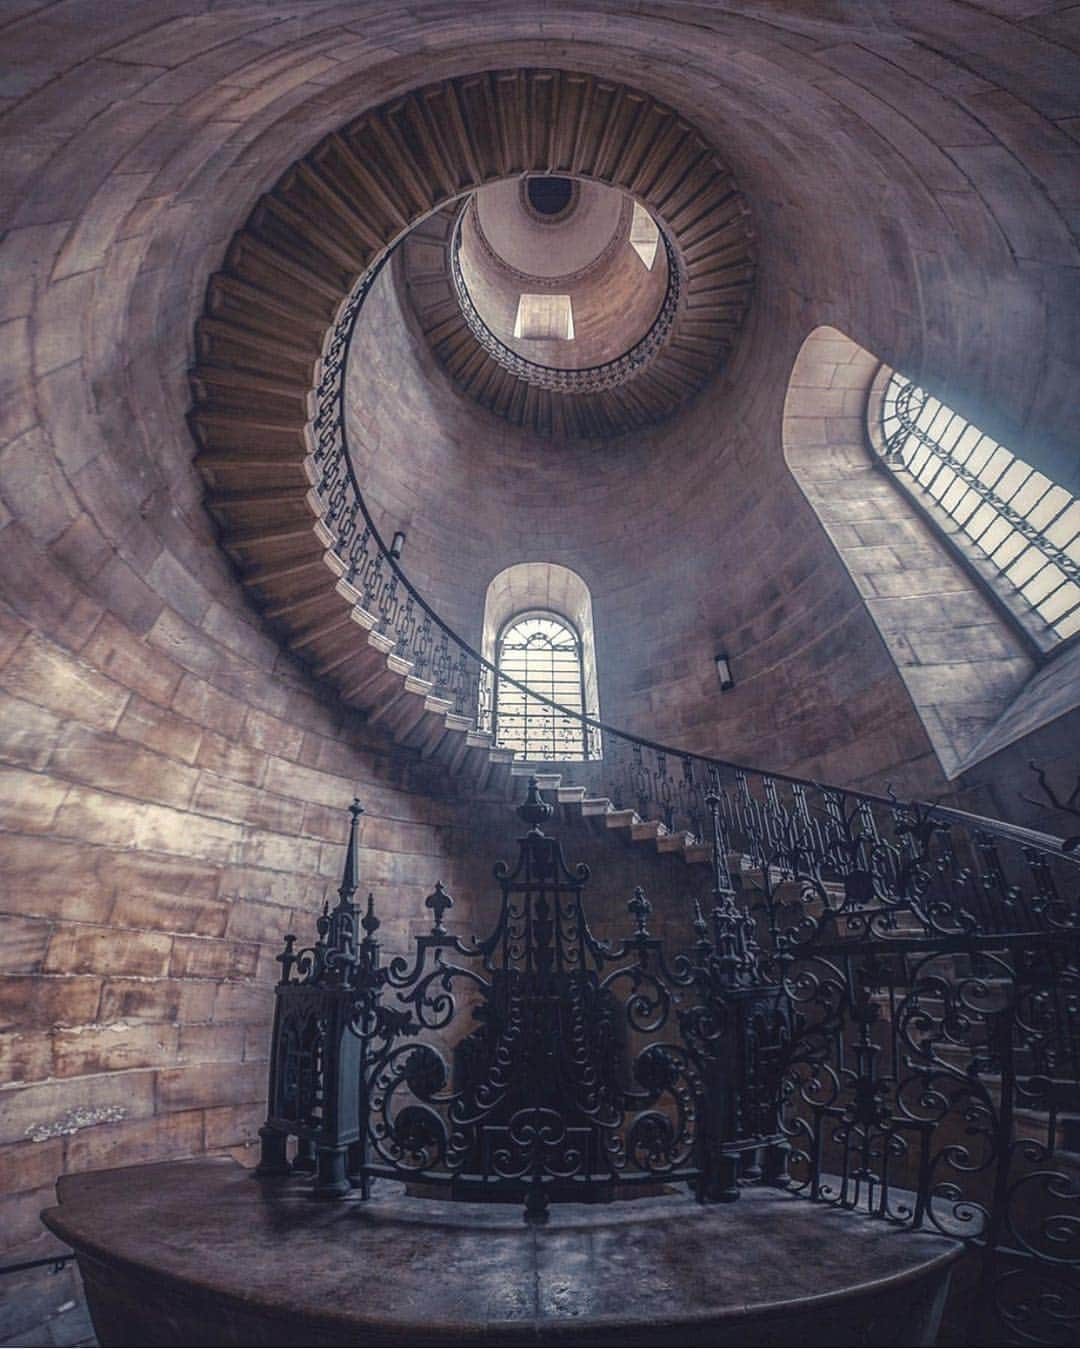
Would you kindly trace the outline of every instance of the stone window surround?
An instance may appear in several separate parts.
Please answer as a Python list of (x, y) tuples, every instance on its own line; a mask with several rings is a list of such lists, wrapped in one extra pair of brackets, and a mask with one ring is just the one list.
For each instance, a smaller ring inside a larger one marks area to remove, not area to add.
[(952, 780), (999, 751), (1080, 706), (1080, 642), (1065, 641), (1050, 655), (1040, 653), (994, 587), (988, 587), (972, 561), (883, 467), (870, 439), (875, 395), (880, 396), (890, 373), (880, 360), (835, 328), (824, 325), (808, 334), (794, 362), (785, 401), (783, 444), (786, 463), (859, 592), (903, 680), (946, 776)]
[(519, 297), (513, 335), (515, 339), (573, 341), (575, 337), (572, 298), (569, 294), (539, 294), (523, 292)]
[(568, 621), (580, 637), (585, 714), (598, 719), (600, 713), (592, 599), (588, 585), (578, 573), (556, 562), (519, 562), (504, 568), (490, 580), (485, 595), (481, 653), (492, 665), (496, 664), (498, 637), (512, 618), (526, 611), (548, 611)]

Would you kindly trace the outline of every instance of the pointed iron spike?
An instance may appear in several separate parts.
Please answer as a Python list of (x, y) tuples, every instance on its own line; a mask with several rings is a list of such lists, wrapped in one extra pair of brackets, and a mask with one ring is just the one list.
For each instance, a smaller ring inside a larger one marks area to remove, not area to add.
[(349, 808), (351, 817), (345, 862), (339, 892), (340, 899), (343, 903), (351, 900), (358, 887), (358, 837), (359, 821), (363, 808), (355, 797)]
[(700, 901), (696, 897), (693, 901), (694, 911), (694, 919), (692, 925), (701, 943), (707, 941), (707, 933), (708, 929), (706, 920), (703, 913)]

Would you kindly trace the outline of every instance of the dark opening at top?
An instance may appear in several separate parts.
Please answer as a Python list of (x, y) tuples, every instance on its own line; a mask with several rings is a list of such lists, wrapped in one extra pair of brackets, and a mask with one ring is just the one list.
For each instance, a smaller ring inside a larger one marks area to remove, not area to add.
[(573, 193), (573, 181), (567, 178), (554, 176), (538, 176), (527, 179), (527, 192), (530, 205), (540, 214), (547, 216), (555, 216), (561, 214), (570, 204)]

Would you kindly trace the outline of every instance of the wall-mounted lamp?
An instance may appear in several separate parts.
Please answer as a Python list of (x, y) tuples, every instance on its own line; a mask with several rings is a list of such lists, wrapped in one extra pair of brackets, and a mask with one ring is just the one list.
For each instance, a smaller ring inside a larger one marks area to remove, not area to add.
[(727, 691), (734, 687), (734, 682), (729, 657), (725, 654), (716, 654), (715, 663), (721, 692)]
[(394, 534), (389, 552), (390, 557), (395, 560), (399, 560), (401, 557), (406, 537), (405, 532), (399, 530)]

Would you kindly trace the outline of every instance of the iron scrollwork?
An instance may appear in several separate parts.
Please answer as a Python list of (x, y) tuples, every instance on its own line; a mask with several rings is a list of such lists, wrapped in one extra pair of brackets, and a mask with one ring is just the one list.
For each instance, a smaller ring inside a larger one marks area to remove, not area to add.
[[(390, 1177), (447, 1197), (522, 1201), (529, 1221), (542, 1222), (552, 1201), (622, 1198), (662, 1185), (685, 1184), (703, 1203), (734, 1199), (752, 1181), (780, 1184), (813, 1202), (870, 1214), (901, 1229), (934, 1231), (965, 1242), (980, 1270), (970, 1308), (973, 1342), (1069, 1343), (1080, 1304), (1080, 1189), (1070, 1155), (1080, 1150), (1080, 930), (1076, 920), (1076, 858), (1027, 845), (1010, 849), (990, 830), (959, 830), (942, 811), (895, 802), (880, 810), (858, 795), (735, 771), (703, 777), (675, 757), (659, 766), (631, 753), (625, 762), (628, 785), (643, 794), (667, 779), (673, 801), (697, 811), (712, 869), (711, 897), (684, 910), (685, 940), (660, 939), (651, 900), (638, 888), (627, 901), (628, 926), (613, 938), (597, 935), (586, 910), (587, 868), (567, 868), (558, 840), (543, 832), (553, 809), (530, 779), (516, 864), (497, 866), (498, 916), (487, 936), (466, 938), (454, 929), (455, 899), (438, 883), (425, 900), (431, 923), (406, 956), (380, 958), (374, 899), (357, 908), (359, 806), (355, 804), (338, 903), (320, 915), (311, 947), (286, 937), (277, 1001), (261, 1172), (311, 1172), (317, 1196), (370, 1195), (373, 1180)], [(677, 931), (678, 915), (665, 914), (664, 932)]]
[[(527, 825), (514, 867), (495, 865), (501, 897), (497, 920), (487, 936), (465, 940), (444, 921), (455, 901), (439, 883), (425, 901), (434, 921), (408, 955), (381, 962), (373, 900), (361, 917), (355, 905), (359, 808), (356, 804), (338, 904), (319, 918), (316, 944), (300, 951), (287, 936), (276, 998), (268, 1119), (262, 1133), (261, 1175), (313, 1169), (316, 1196), (335, 1199), (355, 1189), (366, 1198), (376, 1177), (405, 1179), (455, 1198), (519, 1199), (530, 1222), (544, 1222), (550, 1202), (607, 1199), (671, 1183), (688, 1183), (702, 1201), (736, 1199), (739, 1177), (781, 1179), (786, 1148), (776, 1107), (779, 1055), (790, 1037), (780, 987), (764, 978), (750, 920), (718, 871), (708, 920), (697, 904), (693, 946), (669, 959), (664, 942), (649, 931), (650, 902), (639, 888), (628, 902), (632, 930), (609, 941), (592, 931), (584, 901), (587, 867), (567, 868), (559, 842), (541, 829), (552, 812), (533, 778), (518, 813)], [(298, 1139), (296, 1158), (288, 1163), (288, 1136)]]

